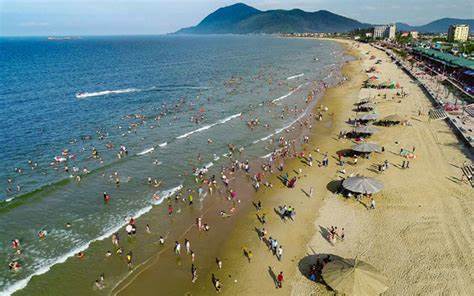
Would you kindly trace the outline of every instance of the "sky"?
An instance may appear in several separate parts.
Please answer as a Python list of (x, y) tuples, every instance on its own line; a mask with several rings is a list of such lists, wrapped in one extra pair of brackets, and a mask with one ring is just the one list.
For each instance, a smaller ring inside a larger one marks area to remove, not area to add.
[[(161, 34), (173, 32), (181, 28), (195, 25), (211, 12), (221, 7), (233, 4), (240, 1), (213, 0), (63, 0), (0, 0), (0, 36), (64, 35), (116, 35), (139, 34)], [(375, 24), (395, 22), (403, 22), (413, 25), (421, 25), (443, 17), (467, 18), (474, 19), (474, 1), (469, 0), (315, 0), (250, 0), (242, 2), (261, 10), (298, 8), (308, 11), (315, 11), (323, 9), (364, 22)]]

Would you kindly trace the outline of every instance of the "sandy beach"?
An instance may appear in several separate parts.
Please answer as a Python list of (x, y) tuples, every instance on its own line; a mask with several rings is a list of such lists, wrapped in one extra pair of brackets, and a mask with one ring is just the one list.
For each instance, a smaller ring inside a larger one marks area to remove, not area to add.
[[(265, 228), (268, 232), (267, 236), (277, 239), (284, 250), (283, 259), (279, 262), (258, 237), (256, 229), (262, 227), (254, 210), (241, 217), (221, 248), (220, 255), (224, 269), (212, 271), (222, 284), (222, 295), (330, 295), (335, 293), (322, 284), (310, 281), (306, 276), (317, 254), (332, 254), (349, 258), (356, 257), (373, 265), (388, 278), (389, 287), (385, 295), (469, 295), (473, 288), (473, 252), (472, 187), (462, 181), (460, 166), (471, 157), (444, 121), (430, 121), (427, 114), (431, 106), (429, 100), (419, 87), (382, 52), (364, 44), (359, 44), (357, 49), (351, 42), (342, 41), (358, 59), (347, 64), (343, 70), (350, 79), (341, 86), (328, 90), (321, 104), (330, 108), (322, 122), (318, 122), (312, 130), (313, 136), (305, 150), (312, 152), (318, 162), (322, 160), (322, 153), (329, 152), (329, 167), (309, 167), (294, 159), (285, 170), (292, 176), (301, 168), (296, 187), (289, 190), (275, 179), (275, 188), (257, 195), (254, 201), (261, 200), (267, 217)], [(360, 203), (334, 194), (329, 182), (343, 178), (336, 160), (336, 151), (350, 148), (353, 144), (351, 140), (336, 139), (340, 130), (350, 130), (345, 120), (356, 115), (352, 110), (354, 102), (369, 97), (375, 98), (376, 110), (381, 117), (396, 113), (409, 119), (407, 126), (383, 127), (369, 140), (384, 146), (386, 151), (368, 159), (360, 159), (357, 165), (346, 165), (346, 176), (352, 173), (373, 177), (384, 183), (384, 189), (375, 196), (376, 210), (368, 210), (368, 199)], [(380, 90), (360, 88), (367, 75), (364, 70), (371, 67), (378, 58), (383, 61), (377, 67), (381, 81), (392, 80), (397, 81), (408, 95), (403, 98), (391, 98), (398, 90)], [(283, 221), (273, 210), (281, 205), (292, 205), (296, 211), (295, 221)], [(332, 244), (328, 242), (326, 233), (330, 225), (345, 229), (345, 239)], [(401, 146), (408, 149), (416, 148), (416, 159), (412, 160), (408, 169), (400, 168), (404, 159), (399, 154)], [(205, 295), (213, 292), (210, 273), (204, 279), (207, 288), (194, 289), (193, 294)], [(282, 270), (285, 278), (282, 289), (276, 289), (274, 279)], [(390, 168), (380, 174), (374, 167), (387, 159)], [(250, 263), (243, 253), (243, 248), (253, 253)], [(315, 189), (313, 197), (306, 196), (311, 186)], [(385, 100), (379, 93), (388, 95)], [(373, 54), (376, 59), (368, 59)]]

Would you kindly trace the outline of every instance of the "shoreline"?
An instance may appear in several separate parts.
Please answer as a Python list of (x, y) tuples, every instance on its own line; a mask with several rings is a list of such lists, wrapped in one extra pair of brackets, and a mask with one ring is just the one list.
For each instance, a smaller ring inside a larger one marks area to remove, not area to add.
[[(311, 282), (308, 277), (309, 268), (319, 254), (332, 254), (348, 258), (356, 257), (372, 264), (389, 278), (388, 289), (383, 295), (432, 295), (437, 293), (461, 295), (468, 295), (473, 290), (474, 260), (472, 252), (474, 223), (471, 218), (474, 211), (474, 205), (469, 198), (472, 194), (472, 188), (458, 177), (461, 173), (460, 164), (473, 159), (473, 155), (466, 151), (445, 121), (429, 121), (427, 114), (431, 106), (430, 100), (416, 84), (382, 52), (370, 48), (365, 45), (358, 45), (361, 59), (353, 62), (359, 65), (350, 81), (339, 88), (341, 96), (348, 100), (323, 100), (318, 104), (329, 105), (329, 112), (336, 110), (331, 104), (345, 105), (346, 109), (337, 109), (338, 113), (333, 120), (326, 120), (316, 125), (310, 143), (311, 148), (319, 147), (321, 152), (329, 151), (331, 156), (329, 168), (307, 167), (293, 159), (284, 171), (303, 168), (303, 176), (293, 190), (282, 186), (270, 192), (260, 194), (254, 198), (263, 202), (263, 210), (249, 212), (237, 225), (222, 248), (219, 256), (224, 262), (224, 268), (205, 275), (206, 289), (195, 291), (195, 295), (209, 295), (215, 292), (211, 284), (211, 274), (215, 274), (222, 286), (221, 295), (335, 295), (333, 291), (324, 284)], [(394, 113), (409, 117), (409, 126), (382, 128), (384, 132), (374, 135), (374, 139), (386, 147), (387, 151), (373, 156), (370, 160), (363, 159), (356, 165), (348, 165), (348, 173), (368, 175), (383, 181), (385, 188), (375, 196), (378, 209), (370, 211), (367, 199), (360, 202), (344, 199), (332, 192), (331, 181), (343, 177), (335, 163), (335, 151), (350, 148), (351, 140), (337, 140), (337, 131), (350, 129), (344, 120), (354, 117), (352, 104), (365, 97), (373, 98), (382, 117)], [(395, 92), (364, 89), (360, 85), (353, 85), (352, 92), (345, 90), (361, 76), (367, 80), (364, 70), (373, 64), (369, 58), (369, 53), (382, 60), (381, 73), (385, 79), (398, 80), (408, 92), (408, 97), (397, 101), (393, 98)], [(283, 258), (280, 262), (258, 238), (256, 229), (262, 227), (268, 231), (267, 237), (273, 236), (284, 248)], [(411, 161), (411, 169), (405, 169), (399, 164), (405, 159), (397, 154), (400, 147), (417, 146), (417, 159)], [(332, 224), (347, 229), (344, 241), (333, 244), (327, 241), (326, 231)], [(282, 205), (292, 205), (296, 211), (295, 221), (282, 221), (273, 213), (275, 208)], [(389, 160), (391, 169), (382, 173), (375, 171), (373, 161), (380, 163)], [(282, 289), (275, 289), (275, 277), (280, 271), (284, 271), (285, 279)], [(263, 211), (270, 217), (265, 225), (260, 224), (255, 216)], [(312, 185), (315, 190), (315, 197), (309, 198), (304, 193)], [(250, 263), (243, 253), (243, 249), (251, 250), (253, 255)], [(326, 92), (326, 98), (338, 93), (336, 88)], [(380, 93), (385, 93), (388, 97), (383, 99)]]
[[(163, 275), (163, 265), (177, 270), (170, 271), (180, 280), (180, 285), (185, 287), (186, 293), (197, 294), (208, 291), (209, 287), (208, 283), (202, 280), (206, 272), (202, 273), (204, 271), (211, 270), (215, 264), (215, 255), (219, 254), (220, 245), (226, 243), (227, 237), (221, 234), (223, 230), (230, 233), (233, 232), (234, 226), (239, 224), (253, 208), (251, 200), (255, 200), (255, 197), (260, 195), (274, 192), (274, 188), (267, 188), (263, 185), (258, 193), (254, 191), (251, 183), (250, 176), (241, 176), (247, 179), (230, 186), (234, 187), (239, 185), (247, 187), (247, 195), (239, 206), (237, 213), (232, 216), (233, 221), (231, 225), (219, 226), (220, 233), (215, 233), (211, 238), (210, 234), (205, 234), (206, 238), (206, 242), (195, 242), (200, 247), (206, 247), (206, 254), (198, 254), (199, 258), (195, 260), (200, 269), (199, 278), (196, 284), (191, 284), (188, 276), (189, 272), (187, 268), (182, 267), (182, 261), (186, 262), (190, 267), (191, 263), (188, 258), (181, 258), (177, 259), (173, 254), (167, 254), (168, 256), (161, 258), (164, 262), (157, 263), (158, 257), (151, 263), (144, 266), (144, 270), (140, 270), (138, 275), (132, 278), (127, 278), (121, 283), (115, 286), (112, 292), (113, 295), (125, 295), (146, 294), (151, 292), (155, 286), (159, 286), (156, 279)], [(292, 122), (292, 125), (298, 123), (304, 118), (311, 118), (320, 105), (330, 87), (324, 91), (323, 96), (316, 101), (313, 107), (312, 107)], [(291, 128), (293, 135), (290, 139), (297, 139), (302, 138), (305, 133), (313, 134), (304, 127), (298, 126)], [(174, 287), (167, 287), (161, 286), (160, 292), (172, 295), (177, 293)], [(276, 173), (270, 175), (269, 182), (275, 185), (279, 183)], [(213, 225), (218, 225), (222, 218), (215, 217), (211, 220)], [(263, 162), (259, 159), (252, 163), (253, 167), (260, 168), (258, 166)], [(285, 166), (295, 160), (292, 158), (285, 160)], [(280, 131), (283, 137), (289, 128), (285, 128)], [(311, 119), (312, 125), (318, 125), (321, 123)], [(204, 234), (198, 233), (198, 237)], [(239, 192), (242, 190), (237, 186)], [(295, 89), (289, 92), (297, 91)], [(196, 241), (191, 238), (190, 241)], [(275, 132), (273, 137), (276, 137)]]
[[(193, 219), (194, 215), (192, 210), (187, 208), (183, 210), (184, 214), (174, 221), (165, 221), (164, 225), (160, 225), (159, 229), (153, 227), (154, 223), (157, 219), (154, 214), (164, 212), (167, 210), (163, 206), (158, 209), (152, 209), (148, 214), (143, 216), (139, 220), (141, 227), (147, 223), (151, 223), (154, 234), (153, 236), (147, 235), (140, 231), (136, 239), (126, 242), (125, 246), (126, 250), (138, 243), (143, 244), (156, 244), (157, 240), (156, 235), (159, 234), (160, 229), (165, 229), (162, 233), (166, 233), (167, 227), (172, 224), (175, 225), (181, 221), (190, 222), (179, 226), (175, 234), (167, 237), (167, 250), (172, 245), (175, 238), (181, 241), (188, 230), (194, 226)], [(107, 264), (112, 264), (106, 268), (109, 269), (116, 269), (120, 272), (126, 269), (125, 265), (123, 266), (117, 264), (117, 262), (113, 262), (109, 263), (111, 259), (104, 259), (99, 257), (107, 250), (109, 243), (107, 240), (111, 237), (106, 237), (104, 241), (91, 244), (86, 253), (94, 254), (86, 257), (85, 259), (78, 260), (74, 258), (66, 258), (68, 270), (75, 270), (77, 267), (80, 271), (87, 267), (87, 261), (97, 259), (100, 261), (107, 261)], [(60, 264), (51, 267), (46, 278), (33, 276), (33, 277), (26, 288), (16, 292), (15, 295), (21, 295), (26, 294), (33, 289), (39, 288), (42, 282), (44, 282), (52, 278), (56, 278), (65, 268)], [(79, 287), (79, 283), (89, 282), (93, 283), (98, 274), (80, 274), (75, 280), (77, 283), (72, 284), (73, 287), (77, 288), (77, 291), (83, 291), (86, 289), (90, 289), (90, 287)], [(148, 258), (148, 253), (151, 261), (155, 258), (154, 254), (164, 251), (164, 250), (152, 248), (154, 250), (145, 252), (145, 255), (138, 253), (137, 258), (143, 257)], [(75, 276), (67, 273), (65, 276), (63, 272), (62, 280), (65, 286), (70, 286), (66, 283), (72, 280)], [(206, 212), (214, 210), (218, 213), (218, 208), (223, 206), (213, 202), (215, 207), (209, 208), (206, 207)], [(217, 225), (220, 218), (209, 219), (210, 225)], [(109, 275), (106, 271), (106, 274), (111, 281), (120, 280), (115, 276)], [(244, 212), (246, 207), (250, 206), (249, 201), (239, 212)], [(196, 241), (196, 245), (200, 243), (191, 236), (187, 237), (193, 242)], [(239, 189), (239, 194), (246, 194), (245, 190)], [(246, 186), (250, 187), (248, 191), (252, 191), (251, 185), (247, 181)], [(111, 287), (110, 285), (102, 292), (107, 292)], [(235, 215), (234, 220), (238, 220), (239, 215)], [(209, 203), (206, 199), (203, 205), (207, 205)], [(176, 276), (177, 274), (183, 271), (178, 269), (176, 272)], [(174, 261), (175, 258), (171, 256), (170, 261)], [(219, 196), (219, 200), (223, 200), (223, 196)], [(172, 266), (176, 266), (176, 262), (172, 262)], [(233, 228), (228, 225), (225, 229)], [(123, 257), (120, 261), (124, 261)], [(238, 184), (245, 184), (242, 182)], [(186, 275), (188, 272), (186, 268)], [(133, 272), (135, 272), (135, 267)], [(143, 265), (144, 263), (139, 264)]]
[[(306, 222), (316, 218), (324, 200), (319, 192), (321, 187), (325, 187), (324, 180), (330, 180), (331, 175), (323, 172), (324, 178), (319, 179), (317, 184), (308, 184), (309, 179), (314, 173), (309, 171), (318, 165), (314, 165), (313, 168), (303, 167), (303, 175), (298, 178), (298, 189), (288, 189), (279, 182), (277, 174), (272, 176), (272, 181), (279, 185), (272, 190), (260, 193), (255, 196), (254, 202), (261, 200), (263, 204), (263, 212), (270, 217), (268, 222), (264, 226), (271, 237), (273, 233), (285, 233), (284, 237), (280, 236), (276, 237), (284, 249), (284, 258), (292, 258), (277, 263), (280, 269), (276, 269), (272, 266), (272, 272), (277, 275), (280, 270), (285, 270), (285, 278), (291, 277), (293, 273), (290, 267), (295, 264), (295, 260), (304, 254), (304, 250), (288, 246), (299, 244), (306, 244), (314, 233), (295, 230), (292, 236), (292, 228), (302, 227)], [(221, 293), (225, 295), (236, 295), (236, 293), (244, 293), (248, 295), (265, 294), (274, 293), (281, 294), (289, 291), (284, 288), (276, 291), (273, 285), (265, 285), (261, 283), (262, 278), (267, 282), (269, 264), (264, 264), (270, 253), (257, 236), (257, 232), (252, 230), (262, 226), (255, 217), (256, 213), (253, 208), (243, 218), (230, 235), (231, 237), (222, 248), (219, 255), (225, 266), (229, 266), (223, 272), (217, 271), (213, 272), (220, 280), (223, 288)], [(322, 121), (316, 122), (310, 133), (310, 143), (304, 147), (306, 152), (313, 154), (318, 162), (328, 145), (332, 145), (332, 138), (339, 126), (335, 124), (342, 119), (350, 112), (350, 100), (345, 100), (343, 96), (354, 95), (362, 81), (361, 70), (358, 52), (352, 48), (351, 43), (339, 40), (329, 40), (341, 43), (345, 48), (345, 53), (357, 58), (343, 65), (341, 72), (348, 80), (341, 84), (327, 89), (317, 106), (324, 106), (329, 108)], [(278, 217), (275, 217), (274, 209), (283, 203), (279, 203), (287, 195), (303, 195), (302, 190), (308, 192), (311, 185), (315, 188), (314, 196), (310, 198), (306, 196), (286, 204), (295, 207), (296, 213), (295, 221), (288, 221), (282, 224)], [(285, 165), (285, 170), (290, 172), (302, 167), (302, 162), (299, 158), (288, 161)], [(196, 295), (208, 295), (214, 292), (213, 286), (207, 283), (206, 288), (195, 291)], [(242, 248), (247, 248), (253, 252), (252, 262), (249, 264), (242, 253)], [(316, 152), (308, 147), (320, 147), (320, 153)], [(206, 275), (206, 280), (210, 281), (212, 273)], [(249, 224), (253, 226), (249, 233)], [(313, 112), (319, 111), (316, 106)]]

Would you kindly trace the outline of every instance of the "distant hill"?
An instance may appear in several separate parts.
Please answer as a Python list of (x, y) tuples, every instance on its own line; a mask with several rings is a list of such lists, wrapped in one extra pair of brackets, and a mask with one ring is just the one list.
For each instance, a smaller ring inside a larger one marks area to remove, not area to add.
[(200, 22), (197, 26), (181, 29), (176, 33), (199, 34), (214, 34), (231, 33), (238, 34), (261, 33), (280, 33), (303, 32), (344, 32), (353, 30), (359, 28), (368, 28), (370, 25), (323, 10), (312, 12), (306, 12), (300, 9), (286, 10), (277, 10), (261, 11), (242, 3), (238, 3), (233, 5), (221, 8), (212, 13)]
[[(323, 10), (312, 12), (307, 12), (299, 9), (287, 10), (276, 10), (262, 11), (242, 3), (238, 3), (226, 7), (220, 8), (206, 17), (197, 25), (192, 27), (184, 28), (176, 32), (179, 34), (245, 34), (268, 33), (319, 32), (347, 32), (356, 29), (365, 29), (373, 26), (373, 25), (365, 23)], [(408, 31), (412, 30), (425, 33), (428, 32), (436, 33), (447, 32), (448, 28), (451, 24), (469, 24), (472, 32), (474, 28), (474, 19), (465, 19), (443, 18), (421, 26), (413, 26), (403, 23), (397, 23), (397, 30), (402, 31)]]
[(473, 32), (474, 28), (474, 19), (467, 19), (445, 18), (441, 18), (443, 19), (436, 20), (427, 24), (419, 26), (411, 26), (407, 24), (403, 23), (397, 23), (397, 30), (404, 31), (418, 31), (424, 33), (438, 33), (447, 32), (450, 25), (457, 24), (466, 24), (470, 26), (470, 31)]

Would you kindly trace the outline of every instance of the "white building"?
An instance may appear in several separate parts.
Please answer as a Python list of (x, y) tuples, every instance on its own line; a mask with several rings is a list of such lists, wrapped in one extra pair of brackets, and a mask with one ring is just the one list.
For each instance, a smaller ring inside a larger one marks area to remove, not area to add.
[(373, 38), (376, 39), (391, 39), (389, 40), (395, 39), (396, 27), (395, 23), (390, 25), (385, 25), (375, 26), (374, 29)]
[(451, 42), (457, 41), (464, 42), (468, 40), (469, 34), (469, 25), (464, 25), (460, 24), (458, 25), (451, 25), (448, 30), (448, 41)]

